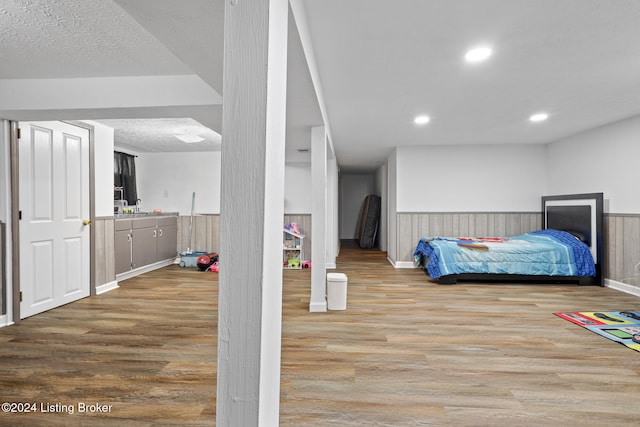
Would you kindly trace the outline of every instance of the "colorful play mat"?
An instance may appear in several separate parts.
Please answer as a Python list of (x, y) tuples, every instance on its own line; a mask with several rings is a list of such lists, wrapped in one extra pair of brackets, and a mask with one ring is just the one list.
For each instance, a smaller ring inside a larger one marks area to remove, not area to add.
[(624, 311), (607, 311), (585, 312), (564, 312), (554, 313), (555, 315), (587, 329), (610, 340), (620, 343), (636, 351), (640, 351), (640, 312), (631, 310)]

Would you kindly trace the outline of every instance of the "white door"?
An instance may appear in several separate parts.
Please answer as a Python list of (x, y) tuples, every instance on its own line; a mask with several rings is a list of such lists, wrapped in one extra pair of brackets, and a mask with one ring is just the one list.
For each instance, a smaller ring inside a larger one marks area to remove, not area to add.
[(21, 122), (19, 145), (19, 200), (21, 216), (20, 225), (20, 286), (21, 294), (20, 317), (25, 318), (85, 297), (90, 296), (90, 232), (88, 224), (89, 216), (89, 141), (88, 130), (60, 122)]

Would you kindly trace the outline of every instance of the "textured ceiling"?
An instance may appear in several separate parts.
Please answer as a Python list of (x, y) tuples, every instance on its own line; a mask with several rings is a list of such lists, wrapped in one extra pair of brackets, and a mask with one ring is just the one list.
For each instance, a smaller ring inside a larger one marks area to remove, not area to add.
[[(0, 79), (17, 79), (146, 76), (194, 74), (191, 67), (169, 49), (162, 41), (170, 41), (172, 48), (184, 55), (193, 56), (195, 50), (200, 60), (193, 65), (209, 79), (209, 85), (222, 85), (222, 60), (215, 55), (221, 52), (222, 28), (212, 29), (211, 21), (222, 22), (224, 17), (211, 15), (223, 2), (192, 1), (193, 9), (183, 9), (183, 19), (176, 9), (180, 2), (156, 2), (155, 6), (164, 6), (159, 13), (143, 13), (145, 3), (149, 12), (154, 10), (153, 5), (143, 1), (132, 2), (122, 1), (124, 7), (133, 8), (133, 13), (112, 0), (10, 0), (0, 2), (0, 59), (4, 65), (0, 69)], [(92, 119), (114, 128), (115, 142), (119, 147), (142, 152), (179, 151), (208, 151), (220, 149), (220, 135), (192, 119), (203, 115), (202, 107), (192, 108), (148, 108), (149, 112), (138, 109), (80, 112), (77, 119)], [(198, 143), (186, 144), (173, 137), (175, 128), (189, 128), (195, 133), (205, 136), (208, 140)], [(184, 32), (185, 24), (190, 28), (199, 31), (202, 37), (218, 35), (218, 50), (205, 48), (213, 44), (202, 41), (193, 44), (194, 33)], [(163, 25), (163, 30), (154, 35), (133, 16), (144, 18), (153, 29)], [(179, 114), (178, 118), (166, 118), (167, 114)], [(65, 114), (62, 118), (73, 118)]]
[[(220, 151), (221, 135), (203, 126), (198, 122), (192, 119), (105, 119), (97, 122), (113, 128), (117, 148), (134, 150), (138, 152), (191, 152)], [(198, 136), (206, 139), (200, 142), (186, 143), (175, 137), (179, 134), (184, 134)]]
[(3, 64), (0, 68), (0, 79), (29, 78), (62, 78), (85, 77), (163, 75), (192, 74), (190, 69), (135, 20), (111, 0), (5, 0), (0, 3), (0, 58)]

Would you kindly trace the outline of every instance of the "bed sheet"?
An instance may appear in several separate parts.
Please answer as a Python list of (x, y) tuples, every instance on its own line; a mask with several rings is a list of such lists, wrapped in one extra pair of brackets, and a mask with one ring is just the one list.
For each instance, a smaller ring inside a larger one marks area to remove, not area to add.
[(430, 277), (434, 279), (447, 275), (467, 273), (478, 273), (559, 276), (596, 276), (594, 261), (588, 246), (570, 233), (559, 230), (545, 229), (510, 237), (479, 238), (425, 237), (420, 240), (414, 253), (414, 258), (418, 264), (425, 268)]

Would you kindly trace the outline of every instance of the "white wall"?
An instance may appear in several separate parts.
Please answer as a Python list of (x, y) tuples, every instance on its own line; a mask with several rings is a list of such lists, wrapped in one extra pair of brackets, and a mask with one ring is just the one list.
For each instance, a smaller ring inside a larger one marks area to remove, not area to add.
[(374, 174), (352, 174), (344, 173), (340, 175), (339, 183), (340, 203), (340, 239), (359, 239), (357, 226), (363, 203), (367, 195), (376, 194), (376, 183)]
[(95, 213), (95, 217), (113, 216), (113, 197), (114, 175), (114, 163), (113, 159), (114, 143), (114, 129), (92, 121), (84, 121), (94, 127), (94, 152), (95, 158), (94, 169), (95, 189), (94, 187)]
[(311, 166), (309, 162), (306, 164), (285, 164), (285, 197), (284, 210), (285, 214), (311, 214), (311, 206), (312, 202), (311, 193)]
[(138, 196), (142, 201), (142, 211), (150, 211), (160, 209), (165, 212), (178, 212), (182, 215), (190, 215), (192, 203), (192, 193), (196, 192), (195, 205), (195, 213), (202, 214), (220, 214), (220, 206), (221, 152), (197, 152), (195, 153), (137, 153), (136, 166)]
[(548, 178), (550, 194), (562, 194), (603, 192), (608, 204), (608, 213), (640, 213), (640, 115), (636, 117), (611, 124), (549, 144), (548, 149)]
[(0, 271), (0, 293), (2, 290), (2, 282), (5, 286), (4, 292), (0, 297), (0, 302), (7, 301), (5, 314), (0, 308), (0, 327), (7, 325), (12, 315), (12, 309), (11, 305), (12, 297), (12, 250), (11, 243), (12, 241), (10, 216), (10, 157), (9, 153), (10, 139), (10, 129), (9, 122), (4, 120), (0, 119), (0, 222), (5, 223), (5, 245), (0, 250), (0, 254), (4, 259), (0, 259), (0, 263), (4, 262), (5, 266), (4, 277), (2, 271)]
[[(220, 214), (220, 190), (221, 152), (181, 153), (136, 153), (129, 150), (121, 150), (137, 155), (136, 162), (138, 196), (142, 201), (142, 211), (161, 209), (166, 212), (179, 212), (183, 215), (190, 215), (192, 194), (196, 192), (195, 213)], [(285, 214), (311, 214), (311, 164), (288, 164), (285, 168)], [(113, 181), (111, 176), (111, 187)]]
[[(221, 152), (202, 152), (200, 153), (131, 153), (137, 155), (136, 161), (138, 194), (142, 202), (142, 209), (146, 211), (161, 209), (166, 212), (176, 211), (184, 215), (190, 215), (192, 192), (196, 192), (195, 212), (220, 214), (220, 190)], [(311, 171), (310, 164), (292, 164), (285, 167), (285, 214), (311, 214)]]
[(397, 212), (455, 212), (496, 211), (515, 212), (540, 210), (540, 197), (546, 194), (546, 145), (468, 145), (459, 146), (398, 147), (396, 151), (397, 159), (396, 171), (397, 175)]
[(10, 158), (9, 154), (10, 138), (10, 129), (8, 121), (0, 119), (0, 221), (7, 223), (10, 216), (9, 211), (10, 213), (9, 207), (10, 203), (9, 199), (10, 195)]
[(328, 168), (327, 177), (328, 181), (327, 186), (328, 190), (327, 201), (327, 235), (326, 239), (327, 261), (327, 268), (336, 268), (336, 257), (338, 256), (340, 247), (338, 227), (339, 221), (339, 176), (336, 156), (331, 156), (328, 160), (327, 164)]

